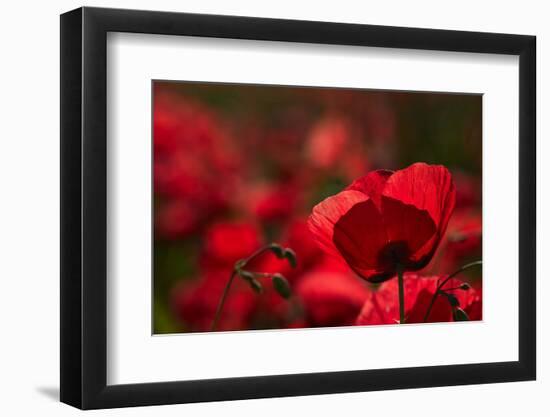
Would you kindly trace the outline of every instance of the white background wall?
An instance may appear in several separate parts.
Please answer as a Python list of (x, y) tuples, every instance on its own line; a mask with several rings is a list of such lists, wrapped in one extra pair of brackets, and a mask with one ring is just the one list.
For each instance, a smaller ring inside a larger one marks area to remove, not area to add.
[[(27, 415), (75, 415), (78, 411), (57, 402), (58, 391), (59, 211), (59, 14), (82, 5), (79, 1), (64, 0), (55, 2), (4, 2), (1, 16), (0, 107), (0, 181), (2, 196), (0, 207), (0, 374), (0, 414), (8, 416)], [(550, 284), (546, 278), (550, 269), (544, 258), (550, 247), (550, 219), (540, 214), (550, 210), (550, 190), (542, 190), (550, 176), (550, 164), (544, 167), (542, 163), (550, 157), (549, 146), (541, 140), (550, 134), (549, 124), (543, 117), (547, 110), (550, 85), (543, 72), (548, 73), (550, 54), (550, 29), (545, 2), (532, 0), (514, 1), (407, 1), (362, 2), (342, 0), (336, 2), (302, 1), (204, 0), (193, 2), (159, 0), (89, 1), (85, 5), (317, 20), (530, 34), (538, 36), (538, 159), (539, 163), (538, 196), (538, 255), (540, 260), (538, 271), (538, 382), (334, 395), (99, 411), (93, 415), (136, 415), (251, 416), (308, 415), (327, 416), (380, 415), (437, 416), (518, 415), (541, 416), (549, 414), (550, 366), (546, 356), (550, 341), (550, 311), (544, 303)]]

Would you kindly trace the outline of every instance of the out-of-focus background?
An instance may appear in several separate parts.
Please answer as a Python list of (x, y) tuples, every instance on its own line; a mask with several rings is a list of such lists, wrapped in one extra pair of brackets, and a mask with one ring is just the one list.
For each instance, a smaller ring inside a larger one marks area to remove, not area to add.
[[(446, 165), (451, 170), (457, 189), (457, 205), (446, 235), (433, 261), (422, 273), (428, 275), (450, 273), (468, 261), (481, 259), (481, 95), (379, 91), (346, 89), (155, 81), (154, 86), (154, 200), (155, 207), (154, 284), (154, 333), (167, 333), (209, 330), (217, 304), (235, 261), (249, 255), (263, 244), (274, 241), (290, 247), (298, 254), (299, 264), (296, 270), (269, 254), (254, 262), (253, 271), (280, 272), (289, 280), (293, 293), (291, 301), (283, 300), (266, 282), (264, 294), (255, 294), (243, 280), (238, 279), (231, 290), (220, 321), (219, 330), (234, 330), (353, 325), (370, 288), (343, 265), (337, 265), (318, 250), (308, 231), (305, 222), (313, 206), (325, 198), (340, 191), (355, 179), (374, 169), (401, 169), (417, 161)], [(481, 291), (480, 270), (465, 276)]]

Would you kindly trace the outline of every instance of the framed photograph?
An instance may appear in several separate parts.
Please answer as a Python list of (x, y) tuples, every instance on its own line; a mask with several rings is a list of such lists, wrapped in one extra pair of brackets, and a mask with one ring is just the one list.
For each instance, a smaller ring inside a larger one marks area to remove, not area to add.
[(224, 16), (93, 8), (84, 7), (61, 15), (61, 401), (85, 409), (534, 380), (536, 375), (535, 36)]

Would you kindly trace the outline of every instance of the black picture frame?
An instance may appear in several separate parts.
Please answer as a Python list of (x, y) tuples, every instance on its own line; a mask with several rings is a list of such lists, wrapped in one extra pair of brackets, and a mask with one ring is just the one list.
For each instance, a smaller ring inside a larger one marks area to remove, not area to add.
[[(89, 409), (289, 396), (533, 380), (536, 376), (536, 132), (536, 38), (532, 36), (287, 20), (84, 7), (61, 15), (61, 362), (61, 401), (81, 409)], [(122, 32), (328, 44), (517, 55), (519, 61), (519, 361), (505, 362), (266, 376), (119, 385), (107, 385), (107, 304), (107, 258), (106, 248), (107, 240), (106, 43), (107, 32)]]

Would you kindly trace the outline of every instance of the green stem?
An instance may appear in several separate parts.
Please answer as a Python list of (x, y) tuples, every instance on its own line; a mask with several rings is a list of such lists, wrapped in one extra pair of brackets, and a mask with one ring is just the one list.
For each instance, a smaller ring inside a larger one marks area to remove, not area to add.
[(398, 265), (397, 268), (398, 283), (399, 299), (399, 308), (400, 320), (400, 324), (404, 324), (405, 322), (405, 307), (404, 290), (403, 269), (401, 265)]
[(472, 262), (463, 266), (456, 271), (451, 274), (446, 278), (438, 285), (436, 290), (431, 300), (423, 321), (426, 322), (430, 314), (436, 299), (443, 286), (451, 279), (457, 275), (470, 268), (482, 264), (482, 260), (478, 261)]
[(225, 302), (230, 288), (235, 276), (237, 275), (237, 271), (235, 270), (234, 269), (225, 287), (222, 295), (219, 301), (213, 321), (211, 327), (211, 331), (215, 331), (219, 321)]

